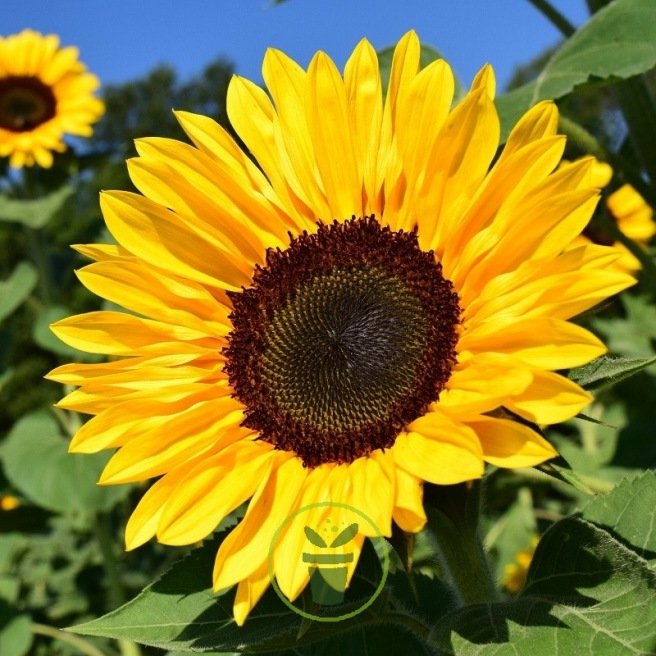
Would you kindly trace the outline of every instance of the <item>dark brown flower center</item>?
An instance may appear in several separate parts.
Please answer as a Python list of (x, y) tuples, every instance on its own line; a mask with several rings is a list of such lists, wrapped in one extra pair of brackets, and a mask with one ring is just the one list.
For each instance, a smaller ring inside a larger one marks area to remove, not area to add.
[(56, 99), (51, 88), (36, 77), (28, 76), (9, 76), (0, 78), (0, 128), (16, 132), (22, 132), (31, 130), (54, 117), (56, 113)]
[(233, 327), (225, 353), (227, 360), (226, 368), (236, 396), (246, 407), (245, 424), (280, 449), (293, 451), (311, 468), (326, 462), (349, 462), (376, 449), (390, 447), (404, 426), (425, 412), (428, 404), (437, 400), (453, 369), (460, 311), (457, 296), (432, 253), (419, 250), (416, 234), (381, 227), (373, 216), (329, 225), (320, 224), (317, 233), (292, 239), (286, 251), (268, 250), (265, 267), (256, 269), (250, 288), (231, 294)]

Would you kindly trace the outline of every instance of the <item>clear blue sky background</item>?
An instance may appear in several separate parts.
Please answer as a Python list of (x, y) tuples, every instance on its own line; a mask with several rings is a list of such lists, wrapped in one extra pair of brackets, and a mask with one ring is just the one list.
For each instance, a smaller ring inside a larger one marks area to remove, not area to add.
[[(305, 66), (316, 49), (324, 49), (341, 66), (357, 41), (365, 35), (378, 49), (395, 42), (409, 28), (417, 29), (422, 41), (438, 48), (455, 69), (457, 75), (466, 83), (484, 62), (490, 62), (495, 67), (500, 86), (507, 82), (515, 65), (525, 62), (559, 39), (557, 30), (525, 0), (290, 0), (278, 6), (267, 0), (1, 0), (0, 34), (7, 35), (28, 27), (47, 33), (59, 33), (63, 44), (79, 46), (83, 62), (106, 83), (119, 83), (142, 76), (159, 63), (169, 63), (185, 79), (199, 72), (213, 58), (221, 54), (232, 61), (238, 73), (260, 82), (261, 59), (267, 46), (279, 47)], [(554, 0), (554, 4), (576, 25), (583, 23), (587, 14), (584, 0)]]

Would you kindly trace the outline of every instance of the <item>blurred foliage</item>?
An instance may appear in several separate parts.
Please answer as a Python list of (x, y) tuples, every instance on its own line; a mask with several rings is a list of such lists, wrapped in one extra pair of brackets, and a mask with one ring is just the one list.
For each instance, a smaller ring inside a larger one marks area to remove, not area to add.
[[(106, 548), (110, 544), (110, 557), (116, 560), (123, 550), (120, 536), (134, 503), (131, 486), (100, 488), (95, 483), (107, 456), (73, 456), (67, 453), (67, 439), (80, 420), (63, 410), (54, 415), (49, 408), (61, 397), (61, 386), (43, 380), (44, 374), (59, 363), (95, 358), (60, 343), (48, 329), (48, 324), (64, 315), (98, 309), (100, 301), (79, 285), (73, 271), (85, 263), (69, 244), (109, 241), (97, 203), (100, 189), (132, 188), (125, 165), (126, 158), (136, 155), (133, 140), (145, 136), (185, 137), (171, 110), (177, 108), (210, 115), (228, 128), (225, 106), (227, 84), (233, 72), (231, 64), (220, 57), (191, 80), (180, 81), (171, 67), (161, 66), (141, 79), (103, 89), (107, 110), (89, 141), (76, 140), (68, 151), (57, 156), (51, 170), (30, 169), (9, 174), (4, 160), (0, 160), (0, 428), (0, 453), (4, 474), (0, 473), (0, 494), (15, 493), (21, 504), (13, 509), (0, 511), (0, 655), (5, 656), (76, 656), (81, 653), (73, 635), (63, 641), (48, 634), (48, 627), (65, 626), (99, 615), (133, 596), (178, 553), (154, 544), (121, 558), (121, 568), (108, 569)], [(100, 640), (97, 645), (109, 655), (117, 650)]]

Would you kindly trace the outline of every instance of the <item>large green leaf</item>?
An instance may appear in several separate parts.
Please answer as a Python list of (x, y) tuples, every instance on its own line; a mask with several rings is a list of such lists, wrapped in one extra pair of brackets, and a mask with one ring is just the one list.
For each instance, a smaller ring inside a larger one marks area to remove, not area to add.
[(20, 262), (14, 269), (10, 275), (6, 280), (0, 282), (0, 322), (9, 315), (27, 299), (37, 282), (37, 274), (33, 266), (27, 262)]
[(6, 221), (17, 222), (34, 229), (43, 228), (61, 208), (74, 191), (73, 187), (67, 185), (41, 198), (32, 200), (11, 199), (0, 195), (0, 221)]
[(3, 656), (22, 656), (27, 653), (30, 648), (33, 636), (30, 627), (31, 624), (29, 615), (25, 614), (20, 614), (4, 601), (0, 600), (0, 653)]
[[(217, 543), (209, 542), (177, 563), (165, 574), (134, 599), (111, 613), (71, 629), (79, 634), (129, 640), (174, 651), (233, 652), (253, 653), (276, 652), (303, 647), (303, 654), (326, 653), (323, 646), (341, 644), (339, 654), (380, 653), (377, 647), (389, 640), (389, 632), (382, 627), (398, 624), (426, 628), (422, 621), (408, 613), (403, 600), (395, 601), (389, 590), (384, 590), (371, 607), (350, 619), (328, 623), (307, 621), (287, 607), (270, 588), (257, 604), (243, 627), (236, 626), (232, 615), (233, 593), (213, 594), (210, 585), (212, 568), (217, 548)], [(372, 547), (366, 546), (349, 589), (355, 600), (339, 607), (340, 612), (358, 609), (371, 593), (372, 587), (370, 567), (373, 563), (381, 570)], [(408, 654), (424, 654), (424, 648), (407, 635)], [(397, 643), (404, 646), (406, 633), (402, 632)], [(369, 652), (362, 652), (362, 646), (366, 641)]]
[(130, 486), (100, 487), (96, 482), (108, 458), (108, 454), (68, 454), (67, 449), (67, 440), (61, 435), (55, 419), (46, 411), (38, 411), (22, 418), (11, 430), (0, 452), (6, 476), (15, 488), (40, 507), (57, 512), (92, 512), (108, 510), (128, 494)]
[(622, 318), (605, 318), (595, 317), (592, 323), (593, 327), (601, 333), (610, 351), (631, 357), (652, 357), (654, 353), (654, 344), (656, 344), (656, 308), (650, 298), (644, 295), (622, 294), (620, 300), (625, 309), (626, 316)]
[(282, 648), (295, 637), (300, 627), (301, 618), (285, 606), (272, 591), (259, 602), (243, 628), (237, 627), (232, 616), (233, 595), (229, 593), (218, 596), (211, 591), (211, 574), (217, 545), (209, 542), (174, 565), (171, 569), (134, 599), (116, 610), (100, 618), (72, 628), (76, 633), (126, 639), (171, 650), (232, 651), (241, 645), (242, 649), (260, 645), (269, 645), (268, 650)]
[(643, 559), (617, 541), (607, 532), (581, 519), (569, 518), (557, 523), (542, 537), (528, 574), (527, 588), (513, 601), (467, 606), (445, 617), (438, 623), (431, 637), (440, 654), (460, 656), (571, 656), (617, 656), (621, 654), (654, 655), (656, 647), (656, 604), (650, 603), (656, 596), (656, 574)]
[(612, 492), (592, 499), (582, 511), (582, 516), (589, 521), (607, 528), (622, 540), (624, 544), (654, 565), (656, 565), (656, 471), (647, 471), (629, 480), (622, 481)]
[(569, 93), (576, 87), (591, 81), (623, 79), (648, 71), (656, 65), (656, 3), (652, 0), (616, 0), (598, 12), (554, 53), (536, 80), (499, 97), (497, 103), (501, 118), (504, 135), (528, 107), (543, 99), (557, 99)]

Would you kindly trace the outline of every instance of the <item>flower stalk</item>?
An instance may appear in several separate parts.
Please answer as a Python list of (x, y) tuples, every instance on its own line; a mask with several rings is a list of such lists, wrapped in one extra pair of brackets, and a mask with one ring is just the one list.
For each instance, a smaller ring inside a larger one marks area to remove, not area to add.
[(425, 493), (426, 508), (428, 517), (428, 526), (437, 542), (439, 559), (447, 582), (455, 590), (459, 605), (490, 602), (497, 598), (496, 587), (479, 534), (479, 521), (481, 502), (481, 481), (474, 481), (462, 484), (447, 486), (427, 486)]

